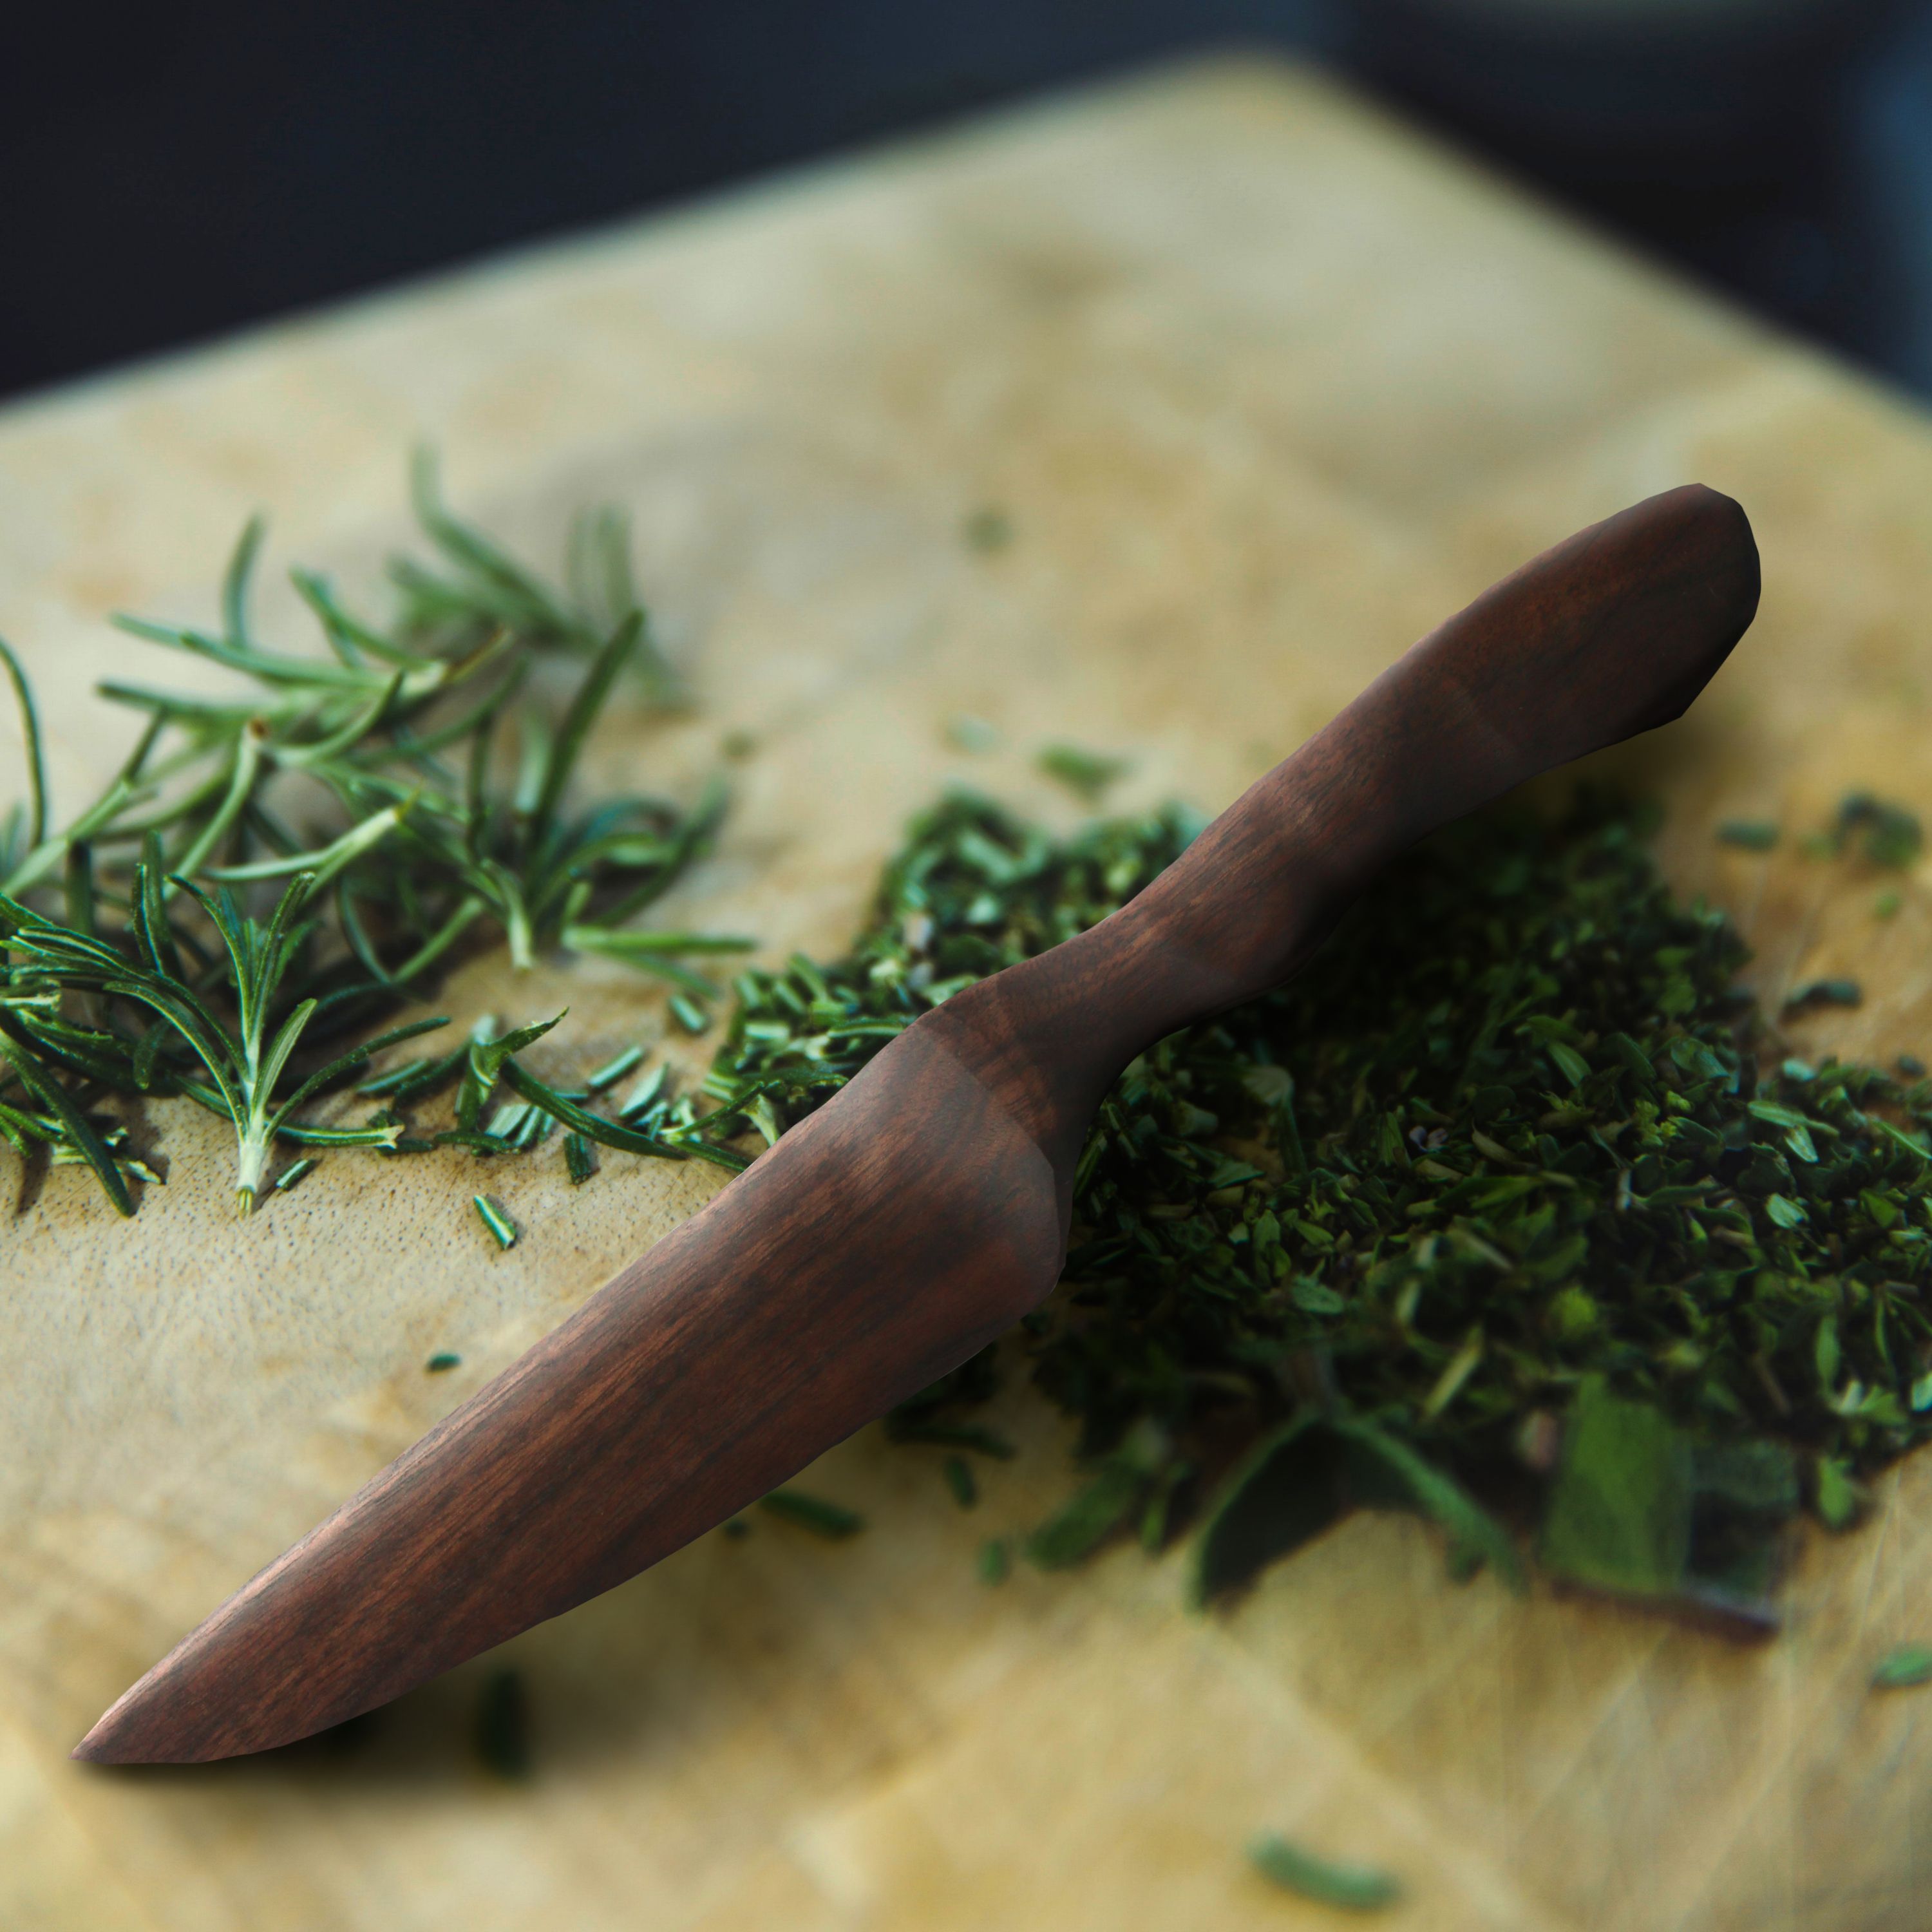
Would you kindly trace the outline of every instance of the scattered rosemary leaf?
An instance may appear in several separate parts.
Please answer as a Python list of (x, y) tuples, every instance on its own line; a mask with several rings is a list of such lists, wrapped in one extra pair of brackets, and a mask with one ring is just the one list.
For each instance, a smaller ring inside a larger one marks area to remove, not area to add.
[(1862, 1501), (1859, 1490), (1842, 1459), (1832, 1456), (1820, 1456), (1814, 1464), (1814, 1507), (1820, 1519), (1830, 1529), (1841, 1530), (1850, 1527), (1856, 1520)]
[(573, 1185), (579, 1185), (590, 1179), (596, 1172), (597, 1163), (591, 1143), (583, 1134), (574, 1131), (566, 1134), (564, 1145), (568, 1174)]
[(1774, 848), (1779, 837), (1779, 827), (1774, 821), (1758, 820), (1733, 820), (1720, 822), (1716, 828), (1716, 836), (1720, 842), (1753, 851), (1764, 852)]
[(513, 1666), (494, 1670), (484, 1682), (478, 1696), (475, 1733), (477, 1755), (485, 1768), (498, 1778), (512, 1783), (527, 1779), (532, 1769), (528, 1700), (520, 1672)]
[(1141, 1472), (1123, 1465), (1111, 1464), (1105, 1466), (1054, 1515), (1035, 1528), (1025, 1540), (1023, 1550), (1028, 1559), (1042, 1570), (1066, 1568), (1088, 1557), (1130, 1516), (1144, 1493), (1147, 1482)]
[(704, 1007), (686, 994), (679, 993), (671, 995), (668, 1004), (673, 1016), (684, 1030), (693, 1034), (700, 1034), (706, 1030), (710, 1024), (710, 1015)]
[(1789, 1014), (1821, 1006), (1858, 1006), (1862, 1002), (1863, 994), (1859, 982), (1845, 977), (1826, 977), (1806, 982), (1793, 988), (1784, 1001), (1784, 1011)]
[(1856, 841), (1871, 863), (1889, 868), (1903, 868), (1912, 864), (1923, 845), (1922, 826), (1917, 816), (1907, 808), (1863, 791), (1850, 794), (1840, 802), (1832, 836), (1840, 848)]
[(976, 1559), (976, 1573), (980, 1580), (990, 1586), (1004, 1583), (1010, 1574), (1011, 1562), (1009, 1544), (1003, 1538), (990, 1538), (981, 1544)]
[(480, 1220), (500, 1250), (506, 1250), (513, 1246), (518, 1239), (518, 1230), (504, 1210), (489, 1198), (480, 1194), (472, 1196), (474, 1207)]
[(459, 1354), (446, 1351), (440, 1351), (430, 1354), (424, 1365), (425, 1372), (432, 1373), (446, 1372), (460, 1366), (461, 1359)]
[(1612, 1394), (1601, 1376), (1591, 1376), (1580, 1384), (1566, 1420), (1562, 1454), (1544, 1521), (1540, 1555), (1544, 1566), (1558, 1576), (1604, 1590), (1637, 1596), (1671, 1597), (1682, 1589), (1689, 1562), (1692, 1514), (1691, 1465), (1689, 1445), (1666, 1417), (1650, 1405)]
[(1262, 1876), (1281, 1888), (1321, 1904), (1365, 1913), (1382, 1910), (1395, 1904), (1401, 1896), (1401, 1886), (1392, 1875), (1378, 1869), (1336, 1862), (1318, 1856), (1279, 1835), (1270, 1834), (1256, 1839), (1248, 1849), (1250, 1862)]
[(1333, 1524), (1342, 1509), (1341, 1447), (1310, 1415), (1292, 1419), (1257, 1442), (1223, 1484), (1194, 1542), (1191, 1594), (1197, 1606), (1246, 1586), (1264, 1568), (1287, 1556)]
[(1870, 1681), (1873, 1688), (1886, 1690), (1916, 1688), (1932, 1682), (1932, 1646), (1910, 1642), (1893, 1649), (1874, 1668)]
[(941, 1465), (944, 1478), (956, 1503), (963, 1510), (974, 1507), (978, 1501), (978, 1485), (972, 1468), (962, 1457), (955, 1455), (946, 1457)]
[(1449, 1537), (1452, 1562), (1462, 1574), (1488, 1562), (1513, 1588), (1525, 1587), (1521, 1562), (1508, 1532), (1447, 1474), (1371, 1420), (1356, 1415), (1302, 1414), (1261, 1442), (1226, 1480), (1195, 1545), (1192, 1595), (1199, 1604), (1246, 1586), (1260, 1570), (1318, 1534), (1352, 1504), (1413, 1510), (1436, 1522)]
[(965, 542), (970, 548), (982, 554), (993, 554), (1006, 548), (1012, 542), (1013, 530), (1010, 519), (1004, 512), (995, 507), (982, 506), (968, 514), (962, 526)]
[(644, 1048), (634, 1045), (628, 1046), (589, 1076), (584, 1083), (589, 1094), (599, 1094), (641, 1064), (645, 1057)]
[(843, 1540), (857, 1533), (865, 1527), (865, 1519), (856, 1512), (822, 1498), (788, 1487), (776, 1490), (760, 1499), (760, 1507), (772, 1514), (828, 1540)]
[(1130, 769), (1130, 760), (1094, 753), (1068, 744), (1054, 744), (1046, 748), (1040, 753), (1036, 764), (1042, 772), (1064, 785), (1089, 805), (1096, 802), (1102, 793)]
[(286, 1192), (297, 1185), (320, 1164), (315, 1156), (304, 1156), (289, 1164), (277, 1176), (273, 1186), (277, 1192)]

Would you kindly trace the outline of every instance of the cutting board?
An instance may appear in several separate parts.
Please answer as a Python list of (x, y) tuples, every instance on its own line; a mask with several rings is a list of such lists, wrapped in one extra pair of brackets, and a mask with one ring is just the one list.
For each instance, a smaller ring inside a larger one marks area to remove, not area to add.
[[(727, 764), (735, 799), (722, 844), (667, 914), (758, 934), (766, 957), (838, 949), (904, 818), (950, 782), (970, 782), (1063, 828), (1076, 817), (1033, 763), (1057, 739), (1130, 758), (1110, 806), (1226, 802), (1425, 628), (1532, 551), (1635, 497), (1697, 478), (1747, 504), (1766, 561), (1762, 616), (1697, 710), (1621, 767), (1668, 802), (1665, 864), (1744, 924), (1768, 998), (1812, 974), (1853, 974), (1868, 998), (1793, 1029), (1803, 1051), (1932, 1054), (1932, 878), (1885, 922), (1858, 867), (1720, 847), (1720, 817), (1820, 825), (1854, 783), (1932, 812), (1932, 438), (1911, 408), (1562, 219), (1307, 71), (1252, 60), (1173, 70), (463, 272), (0, 412), (0, 620), (44, 692), (57, 794), (71, 802), (126, 736), (90, 686), (143, 650), (103, 627), (110, 609), (206, 616), (224, 552), (248, 512), (270, 514), (273, 559), (323, 563), (362, 595), (400, 542), (406, 448), (434, 440), (457, 502), (532, 557), (554, 562), (574, 506), (624, 505), (660, 630), (699, 694), (694, 716), (667, 724), (620, 710), (594, 747), (602, 778), (687, 792)], [(613, 1156), (574, 1190), (555, 1153), (488, 1172), (524, 1238), (499, 1255), (470, 1215), (471, 1157), (337, 1156), (245, 1224), (231, 1219), (223, 1135), (191, 1111), (157, 1105), (143, 1120), (170, 1178), (123, 1223), (75, 1170), (28, 1174), (0, 1154), (0, 1925), (174, 1932), (515, 1928), (1245, 1928), (1329, 1923), (1250, 1872), (1242, 1846), (1264, 1828), (1400, 1874), (1401, 1928), (1918, 1928), (1932, 1870), (1932, 1696), (1869, 1694), (1870, 1666), (1894, 1642), (1932, 1637), (1932, 1462), (1886, 1478), (1863, 1528), (1804, 1546), (1779, 1638), (1754, 1649), (1604, 1604), (1449, 1583), (1431, 1533), (1406, 1519), (1358, 1516), (1274, 1571), (1232, 1612), (1187, 1611), (1177, 1560), (1116, 1550), (1073, 1574), (976, 1580), (979, 1544), (1035, 1522), (1068, 1488), (1064, 1426), (1014, 1376), (998, 1415), (1024, 1449), (961, 1511), (931, 1454), (858, 1436), (805, 1479), (869, 1520), (837, 1546), (774, 1521), (706, 1538), (642, 1578), (404, 1700), (358, 1737), (204, 1769), (110, 1772), (64, 1754), (109, 1700), (226, 1593), (712, 1190), (710, 1170)], [(634, 1040), (696, 1066), (710, 1045), (669, 1036), (662, 1000), (618, 969), (477, 963), (454, 976), (443, 1009), (531, 1018), (570, 1006), (541, 1066), (568, 1075)], [(532, 1769), (506, 1782), (473, 1748), (479, 1684), (508, 1660), (529, 1693)], [(962, 713), (997, 726), (998, 747), (974, 758), (945, 736)], [(962, 534), (988, 508), (1013, 535), (989, 553)], [(300, 636), (290, 599), (269, 597), (263, 627)]]

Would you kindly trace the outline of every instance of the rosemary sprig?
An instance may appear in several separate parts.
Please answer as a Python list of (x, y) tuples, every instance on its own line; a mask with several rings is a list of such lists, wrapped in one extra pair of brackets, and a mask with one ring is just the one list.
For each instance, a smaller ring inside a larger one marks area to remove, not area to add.
[[(554, 946), (626, 960), (688, 992), (712, 988), (684, 959), (748, 943), (631, 926), (705, 848), (724, 805), (715, 784), (692, 808), (642, 794), (573, 802), (582, 752), (627, 671), (638, 672), (647, 709), (672, 701), (676, 681), (650, 642), (620, 520), (607, 512), (580, 521), (567, 588), (554, 589), (444, 507), (427, 456), (417, 459), (414, 490), (423, 527), (444, 568), (398, 563), (403, 608), (386, 628), (353, 613), (315, 572), (292, 573), (326, 650), (302, 656), (268, 648), (252, 628), (250, 586), (264, 538), (259, 519), (248, 525), (229, 562), (213, 628), (124, 617), (121, 627), (148, 644), (217, 664), (236, 681), (227, 694), (191, 698), (118, 679), (100, 689), (144, 721), (132, 752), (99, 794), (63, 824), (52, 816), (32, 689), (15, 653), (0, 643), (26, 740), (28, 796), (0, 826), (0, 1131), (21, 1152), (42, 1144), (91, 1166), (118, 1209), (131, 1211), (130, 1162), (93, 1117), (106, 1096), (182, 1094), (229, 1118), (238, 1135), (237, 1200), (244, 1212), (260, 1195), (274, 1142), (397, 1149), (421, 1144), (392, 1120), (328, 1127), (298, 1120), (298, 1109), (362, 1066), (370, 1052), (431, 1025), (420, 1021), (339, 1051), (331, 1036), (360, 1030), (464, 948), (500, 933), (519, 968)], [(419, 1066), (373, 1086), (394, 1100), (424, 1090), (467, 1065), (466, 1048), (425, 1074)], [(638, 1151), (645, 1137), (606, 1121), (598, 1136)], [(583, 662), (564, 692), (547, 663), (558, 656)], [(459, 1131), (499, 1144), (470, 1118)]]

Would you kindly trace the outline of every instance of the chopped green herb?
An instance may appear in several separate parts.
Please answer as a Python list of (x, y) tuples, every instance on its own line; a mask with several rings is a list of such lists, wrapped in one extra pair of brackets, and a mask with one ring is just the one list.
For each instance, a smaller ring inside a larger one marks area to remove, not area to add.
[(1817, 1457), (1814, 1468), (1814, 1509), (1827, 1527), (1837, 1531), (1850, 1527), (1858, 1516), (1863, 1498), (1843, 1459), (1827, 1455)]
[(942, 1472), (948, 1487), (958, 1505), (963, 1509), (974, 1508), (978, 1500), (977, 1481), (971, 1466), (962, 1457), (956, 1455), (946, 1457), (942, 1464)]
[(1435, 1521), (1448, 1535), (1451, 1562), (1463, 1575), (1489, 1562), (1514, 1588), (1522, 1586), (1521, 1562), (1509, 1534), (1448, 1476), (1365, 1418), (1339, 1414), (1298, 1416), (1257, 1444), (1226, 1482), (1196, 1542), (1193, 1592), (1198, 1603), (1249, 1583), (1258, 1571), (1327, 1528), (1348, 1506), (1362, 1505), (1411, 1510)]
[(446, 1351), (438, 1351), (429, 1357), (424, 1365), (426, 1372), (433, 1373), (446, 1372), (460, 1366), (461, 1359), (459, 1354)]
[(694, 1034), (703, 1033), (710, 1024), (710, 1016), (705, 1009), (688, 995), (681, 993), (671, 995), (668, 1002), (670, 1011), (682, 1028)]
[(500, 1250), (507, 1250), (515, 1244), (519, 1237), (517, 1228), (502, 1208), (485, 1196), (478, 1194), (472, 1197), (474, 1206), (478, 1217)]
[(484, 1680), (478, 1698), (475, 1735), (478, 1756), (485, 1768), (500, 1778), (519, 1782), (530, 1777), (532, 1768), (528, 1702), (520, 1672), (512, 1667), (496, 1670)]
[[(1420, 1510), (1442, 1526), (1454, 1568), (1515, 1562), (1497, 1510), (1536, 1517), (1564, 1574), (1662, 1601), (1673, 1593), (1760, 1622), (1802, 1454), (1814, 1514), (1849, 1521), (1856, 1479), (1932, 1436), (1932, 1316), (1931, 1091), (1917, 1062), (1887, 1072), (1791, 1058), (1736, 988), (1744, 950), (1720, 916), (1674, 904), (1653, 869), (1637, 812), (1588, 796), (1562, 818), (1500, 810), (1454, 827), (1399, 864), (1289, 988), (1161, 1042), (1130, 1066), (1102, 1106), (1076, 1174), (1070, 1254), (1062, 1288), (1012, 1339), (894, 1412), (889, 1436), (961, 1449), (1004, 1363), (1018, 1360), (1079, 1427), (1080, 1486), (1023, 1544), (1034, 1564), (1056, 1568), (1132, 1534), (1155, 1544), (1192, 1522), (1202, 1594), (1234, 1588), (1355, 1502)], [(845, 960), (748, 971), (688, 1132), (726, 1147), (775, 1105), (788, 1125), (829, 1099), (895, 1034), (950, 991), (1084, 930), (1142, 889), (1184, 849), (1196, 826), (1178, 812), (1099, 824), (1063, 843), (964, 794), (925, 814), (887, 868), (872, 916)], [(1584, 1384), (1663, 1420), (1670, 1447), (1641, 1454), (1642, 1422), (1596, 1451)], [(1828, 1315), (1838, 1354), (1833, 1378), (1822, 1375), (1817, 1338)], [(1525, 1428), (1538, 1418), (1536, 1484), (1523, 1488)]]
[(1056, 744), (1042, 751), (1037, 760), (1040, 770), (1068, 788), (1086, 802), (1092, 804), (1130, 768), (1129, 760), (1094, 754), (1070, 745)]
[(1795, 987), (1784, 1001), (1784, 1011), (1788, 1014), (1820, 1006), (1858, 1006), (1862, 1002), (1862, 989), (1858, 982), (1848, 978), (1827, 978), (1811, 980)]
[(865, 1527), (864, 1517), (854, 1511), (832, 1502), (793, 1489), (780, 1488), (761, 1498), (759, 1506), (772, 1515), (829, 1540), (842, 1540), (855, 1534)]
[(1736, 820), (1720, 822), (1715, 834), (1720, 842), (1753, 851), (1763, 852), (1771, 850), (1778, 842), (1779, 828), (1774, 821), (1753, 820)]
[(1894, 1689), (1916, 1688), (1932, 1682), (1932, 1646), (1911, 1642), (1894, 1649), (1882, 1659), (1874, 1670), (1870, 1681), (1875, 1689)]
[(1339, 1862), (1318, 1856), (1279, 1835), (1268, 1834), (1256, 1839), (1248, 1849), (1250, 1862), (1261, 1874), (1276, 1886), (1316, 1902), (1343, 1910), (1364, 1912), (1379, 1911), (1394, 1904), (1402, 1895), (1400, 1884), (1392, 1875), (1378, 1869)]
[(596, 1172), (597, 1162), (590, 1141), (582, 1133), (573, 1131), (566, 1135), (564, 1143), (567, 1171), (572, 1185), (581, 1185)]
[(1545, 1566), (1558, 1576), (1619, 1593), (1668, 1598), (1681, 1592), (1689, 1564), (1693, 1501), (1690, 1444), (1660, 1410), (1648, 1403), (1613, 1396), (1600, 1376), (1585, 1378), (1570, 1408), (1558, 1470), (1544, 1516), (1540, 1555)]
[(1011, 1565), (1010, 1548), (1004, 1538), (991, 1538), (981, 1544), (976, 1560), (976, 1571), (980, 1580), (990, 1586), (1004, 1583), (1010, 1574)]
[(994, 554), (1008, 547), (1012, 541), (1013, 530), (1010, 520), (1005, 512), (995, 507), (983, 506), (969, 513), (964, 521), (963, 532), (968, 547), (982, 554)]
[(277, 1192), (286, 1192), (298, 1185), (319, 1163), (315, 1156), (303, 1156), (290, 1163), (277, 1176), (274, 1185)]
[(1832, 836), (1839, 850), (1856, 842), (1871, 863), (1886, 867), (1904, 868), (1914, 862), (1922, 847), (1922, 831), (1918, 817), (1906, 807), (1860, 791), (1847, 795), (1840, 803)]
[(589, 1076), (584, 1082), (588, 1092), (592, 1094), (600, 1094), (640, 1066), (645, 1058), (644, 1048), (634, 1045), (627, 1048)]

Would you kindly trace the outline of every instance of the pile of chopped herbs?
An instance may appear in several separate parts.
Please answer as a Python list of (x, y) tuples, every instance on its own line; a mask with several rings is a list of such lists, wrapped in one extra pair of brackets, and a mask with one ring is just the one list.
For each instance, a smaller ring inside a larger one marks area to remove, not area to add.
[[(27, 796), (0, 824), (0, 1134), (21, 1154), (87, 1165), (122, 1214), (158, 1176), (107, 1102), (115, 1096), (182, 1096), (230, 1121), (236, 1135), (236, 1192), (245, 1213), (267, 1185), (277, 1149), (358, 1146), (397, 1152), (454, 1141), (490, 1153), (532, 1144), (532, 1108), (570, 1131), (572, 1177), (589, 1172), (588, 1139), (653, 1154), (682, 1152), (675, 1134), (642, 1134), (510, 1070), (514, 1105), (482, 1114), (500, 1068), (541, 1026), (497, 1040), (489, 1023), (458, 1050), (368, 1084), (387, 1103), (364, 1123), (316, 1124), (309, 1103), (352, 1080), (377, 1050), (445, 1021), (371, 1031), (463, 952), (499, 940), (520, 968), (545, 950), (614, 957), (674, 983), (689, 1015), (710, 986), (682, 957), (749, 944), (633, 926), (704, 848), (723, 804), (716, 786), (692, 803), (642, 794), (577, 802), (573, 783), (585, 740), (623, 678), (646, 711), (679, 704), (678, 680), (651, 642), (621, 523), (608, 512), (579, 520), (564, 588), (552, 587), (443, 506), (426, 459), (416, 469), (416, 508), (435, 560), (395, 564), (396, 610), (384, 625), (351, 610), (320, 575), (292, 573), (326, 649), (296, 656), (268, 647), (254, 632), (249, 590), (263, 533), (251, 522), (229, 567), (214, 628), (118, 620), (132, 635), (231, 673), (232, 688), (209, 698), (115, 680), (99, 688), (141, 721), (129, 755), (100, 795), (62, 822), (50, 804), (33, 695), (17, 657), (0, 645), (24, 727)], [(460, 1081), (456, 1124), (434, 1136), (410, 1135), (396, 1104)], [(275, 1178), (284, 1186), (314, 1163), (304, 1156)]]
[[(1453, 1562), (1516, 1574), (1513, 1523), (1535, 1522), (1545, 1567), (1577, 1582), (1764, 1622), (1782, 1528), (1803, 1504), (1834, 1528), (1856, 1514), (1860, 1480), (1932, 1433), (1932, 1082), (1788, 1055), (1736, 981), (1745, 950), (1720, 914), (1676, 904), (1652, 866), (1642, 814), (1612, 800), (1582, 795), (1559, 817), (1502, 808), (1450, 829), (1400, 862), (1290, 987), (1161, 1042), (1130, 1066), (1103, 1106), (1078, 1167), (1072, 1249), (1061, 1288), (1014, 1340), (1040, 1389), (1078, 1424), (1086, 1485), (1028, 1545), (1037, 1562), (1070, 1562), (1124, 1531), (1158, 1547), (1191, 1520), (1200, 1590), (1214, 1594), (1362, 1502), (1418, 1508), (1448, 1529)], [(846, 960), (741, 975), (731, 1032), (706, 1084), (718, 1136), (754, 1126), (768, 1139), (830, 1096), (899, 1028), (956, 989), (1079, 932), (1134, 895), (1180, 854), (1196, 827), (1179, 812), (1100, 824), (1060, 843), (978, 797), (952, 796), (918, 821), (886, 871), (873, 916)], [(972, 1417), (998, 1382), (992, 1351), (896, 1413), (893, 1434), (991, 1454), (1004, 1446)]]

